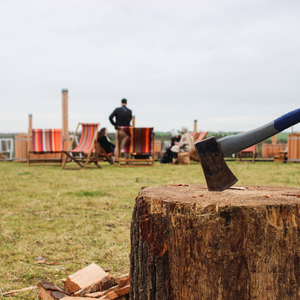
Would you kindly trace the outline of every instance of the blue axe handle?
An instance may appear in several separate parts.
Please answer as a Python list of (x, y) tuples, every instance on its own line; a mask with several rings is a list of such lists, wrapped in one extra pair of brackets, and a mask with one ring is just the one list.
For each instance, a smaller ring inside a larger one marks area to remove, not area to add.
[(235, 135), (225, 137), (218, 140), (222, 150), (224, 156), (233, 154), (258, 143), (284, 130), (300, 122), (300, 108), (290, 112), (280, 117), (269, 123), (257, 128), (247, 132), (242, 133)]

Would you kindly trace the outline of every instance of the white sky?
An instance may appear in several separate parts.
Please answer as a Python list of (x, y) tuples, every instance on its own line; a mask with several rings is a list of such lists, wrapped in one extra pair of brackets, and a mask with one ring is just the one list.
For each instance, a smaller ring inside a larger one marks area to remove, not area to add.
[[(69, 129), (74, 132), (78, 122), (99, 122), (110, 131), (114, 131), (107, 118), (124, 97), (128, 99), (128, 106), (136, 117), (136, 126), (153, 126), (156, 131), (166, 131), (186, 125), (192, 130), (194, 118), (198, 120), (198, 129), (212, 131), (246, 131), (262, 125), (292, 110), (299, 108), (300, 48), (300, 2), (295, 0), (286, 1), (270, 0), (229, 0), (153, 1), (137, 0), (126, 1), (78, 0), (0, 0), (0, 132), (26, 132), (28, 127), (28, 114), (33, 114), (33, 128), (62, 128), (61, 89), (69, 89)], [(294, 127), (294, 131), (300, 131), (299, 124)]]

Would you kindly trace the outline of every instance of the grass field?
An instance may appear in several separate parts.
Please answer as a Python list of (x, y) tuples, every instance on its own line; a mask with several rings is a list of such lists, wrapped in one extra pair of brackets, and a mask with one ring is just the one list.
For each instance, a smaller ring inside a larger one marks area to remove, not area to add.
[[(36, 284), (43, 279), (62, 285), (61, 280), (69, 275), (93, 262), (103, 267), (113, 266), (113, 275), (120, 275), (129, 272), (130, 233), (130, 224), (132, 211), (138, 191), (144, 186), (162, 185), (178, 183), (191, 184), (206, 184), (200, 165), (195, 163), (187, 166), (162, 165), (155, 163), (154, 167), (134, 168), (121, 168), (102, 163), (103, 169), (90, 169), (81, 171), (63, 170), (58, 166), (39, 166), (27, 167), (27, 165), (10, 162), (0, 162), (1, 181), (0, 185), (0, 299), (4, 299), (1, 294), (6, 291), (28, 287)], [(227, 162), (230, 168), (239, 180), (238, 185), (274, 185), (300, 188), (300, 165), (291, 163), (285, 164), (266, 162), (249, 163), (245, 162)], [(10, 299), (39, 299), (36, 290), (18, 295)], [(39, 256), (45, 258), (55, 265), (40, 264), (34, 263)]]

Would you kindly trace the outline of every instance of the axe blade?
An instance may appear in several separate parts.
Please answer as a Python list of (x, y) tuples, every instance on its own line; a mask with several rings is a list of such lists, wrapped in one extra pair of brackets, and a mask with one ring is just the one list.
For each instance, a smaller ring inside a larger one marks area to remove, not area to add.
[(195, 144), (196, 149), (199, 159), (201, 163), (209, 191), (222, 191), (226, 189), (235, 184), (238, 180), (235, 176), (230, 170), (224, 160), (222, 150), (219, 144), (214, 137), (210, 137), (206, 139)]

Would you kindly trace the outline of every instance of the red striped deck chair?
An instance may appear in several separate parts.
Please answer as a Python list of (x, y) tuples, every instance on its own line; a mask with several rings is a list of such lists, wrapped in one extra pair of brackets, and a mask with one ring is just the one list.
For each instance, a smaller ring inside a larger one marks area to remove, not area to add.
[(245, 149), (238, 152), (237, 155), (238, 160), (241, 160), (244, 155), (245, 158), (245, 156), (247, 157), (252, 156), (252, 161), (254, 162), (256, 157), (258, 153), (258, 150), (256, 145), (252, 145), (254, 146), (251, 146)]
[(153, 128), (145, 127), (131, 127), (120, 127), (128, 136), (129, 138), (125, 144), (122, 150), (123, 153), (127, 153), (131, 155), (131, 158), (124, 158), (126, 159), (119, 158), (119, 166), (135, 167), (136, 166), (153, 166), (155, 159), (154, 154), (155, 156), (154, 149), (154, 133)]
[[(201, 132), (197, 133), (192, 134), (192, 135), (194, 139), (194, 144), (203, 140), (207, 136), (208, 132), (206, 131), (199, 131)], [(195, 148), (194, 148), (190, 154), (190, 159), (197, 162), (200, 162)]]
[(30, 148), (30, 140), (28, 140), (28, 154), (27, 159), (28, 167), (32, 163), (46, 163), (50, 162), (55, 163), (62, 163), (62, 144), (61, 129), (32, 129), (32, 143)]
[[(86, 169), (87, 165), (93, 163), (99, 168), (102, 167), (98, 164), (99, 160), (98, 153), (95, 148), (97, 143), (96, 140), (100, 124), (101, 123), (79, 123), (73, 137), (68, 151), (63, 151), (66, 155), (65, 160), (64, 158), (62, 169)], [(82, 127), (81, 137), (80, 137), (78, 145), (73, 149), (71, 149), (76, 135), (80, 126)], [(74, 168), (66, 167), (66, 161), (73, 161), (79, 165), (79, 168)]]
[(208, 133), (207, 131), (200, 131), (198, 135), (195, 136), (194, 143), (200, 142), (201, 141), (206, 138), (206, 137)]

